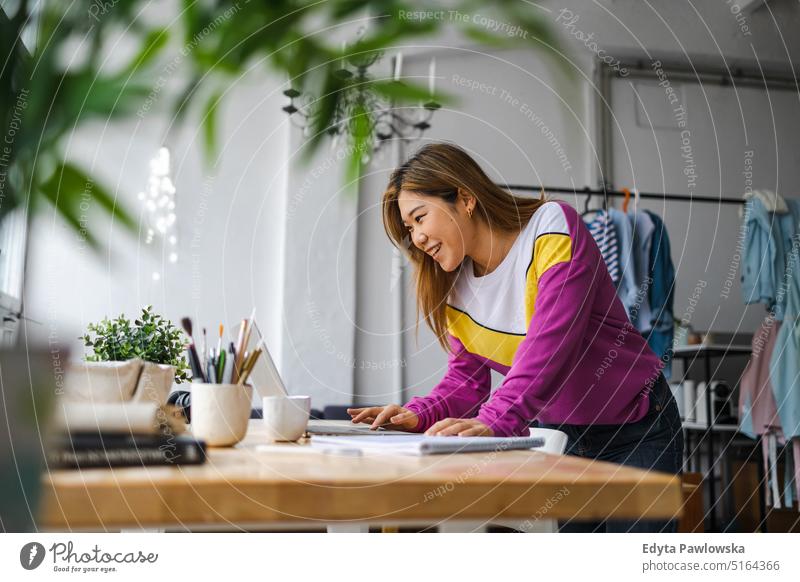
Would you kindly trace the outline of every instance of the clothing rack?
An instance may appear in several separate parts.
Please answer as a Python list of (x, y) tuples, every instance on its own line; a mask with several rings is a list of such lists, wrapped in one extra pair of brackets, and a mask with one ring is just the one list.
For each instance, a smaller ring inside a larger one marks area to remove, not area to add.
[[(582, 189), (576, 189), (565, 187), (551, 187), (535, 185), (523, 185), (499, 184), (499, 186), (504, 187), (510, 190), (525, 191), (532, 191), (537, 192), (543, 189), (545, 192), (588, 195), (593, 196), (624, 198), (627, 193), (617, 190), (610, 190), (603, 188), (593, 189), (586, 187)], [(655, 193), (639, 192), (637, 196), (641, 199), (672, 200), (686, 202), (703, 202), (721, 204), (731, 204), (740, 205), (744, 203), (745, 199), (725, 198), (717, 198), (709, 196), (702, 196), (686, 195), (667, 193)], [(634, 196), (632, 191), (629, 196)]]

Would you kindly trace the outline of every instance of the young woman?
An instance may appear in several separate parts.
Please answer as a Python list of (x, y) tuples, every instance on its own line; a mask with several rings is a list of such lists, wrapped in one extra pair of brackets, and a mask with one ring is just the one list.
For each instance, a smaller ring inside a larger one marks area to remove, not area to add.
[[(629, 320), (598, 249), (579, 214), (565, 202), (517, 197), (495, 185), (467, 153), (452, 144), (428, 144), (393, 172), (383, 199), (384, 227), (393, 244), (406, 251), (415, 268), (418, 309), (449, 355), (447, 372), (441, 382), (425, 397), (415, 397), (408, 404), (349, 409), (352, 421), (433, 435), (508, 436), (528, 434), (530, 422), (567, 433), (569, 454), (673, 473), (681, 471), (683, 442), (677, 406), (661, 370), (661, 363)], [(587, 527), (609, 531), (656, 531), (673, 528), (674, 524), (608, 522)], [(491, 368), (506, 376), (501, 384), (491, 395)]]

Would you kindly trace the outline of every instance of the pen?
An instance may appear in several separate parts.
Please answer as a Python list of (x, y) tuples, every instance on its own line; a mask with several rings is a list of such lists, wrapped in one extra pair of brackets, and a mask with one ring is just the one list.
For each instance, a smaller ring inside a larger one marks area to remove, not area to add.
[(217, 357), (216, 370), (216, 377), (217, 383), (222, 383), (224, 370), (225, 370), (226, 355), (226, 351), (220, 351)]

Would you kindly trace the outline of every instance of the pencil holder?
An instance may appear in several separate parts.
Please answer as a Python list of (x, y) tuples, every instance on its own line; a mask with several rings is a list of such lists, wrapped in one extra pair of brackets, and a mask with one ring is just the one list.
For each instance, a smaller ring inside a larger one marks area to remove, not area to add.
[(250, 418), (253, 389), (252, 385), (216, 384), (191, 383), (191, 432), (194, 437), (205, 441), (208, 446), (216, 447), (233, 446), (242, 440), (246, 434)]

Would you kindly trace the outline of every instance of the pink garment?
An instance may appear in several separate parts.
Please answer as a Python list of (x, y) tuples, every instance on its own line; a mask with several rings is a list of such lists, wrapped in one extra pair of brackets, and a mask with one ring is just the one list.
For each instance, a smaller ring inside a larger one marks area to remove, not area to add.
[(793, 454), (795, 474), (795, 485), (797, 496), (798, 510), (800, 510), (800, 439), (796, 438), (793, 441)]
[[(752, 343), (752, 356), (741, 378), (740, 384), (739, 405), (740, 415), (750, 407), (752, 422), (752, 431), (757, 435), (762, 435), (767, 432), (780, 431), (781, 427), (770, 379), (770, 362), (780, 325), (780, 321), (766, 318), (754, 335)], [(743, 427), (746, 433), (747, 427)]]
[[(776, 445), (786, 442), (781, 426), (770, 378), (770, 363), (781, 322), (767, 317), (754, 335), (752, 345), (752, 356), (742, 376), (740, 383), (739, 408), (740, 413), (749, 406), (753, 433), (762, 436), (762, 452), (766, 482), (766, 503), (780, 508), (780, 496), (776, 468), (772, 466), (776, 461), (770, 453), (769, 438), (774, 435)], [(798, 500), (800, 504), (800, 439), (793, 439), (793, 450), (795, 477), (795, 486)]]

